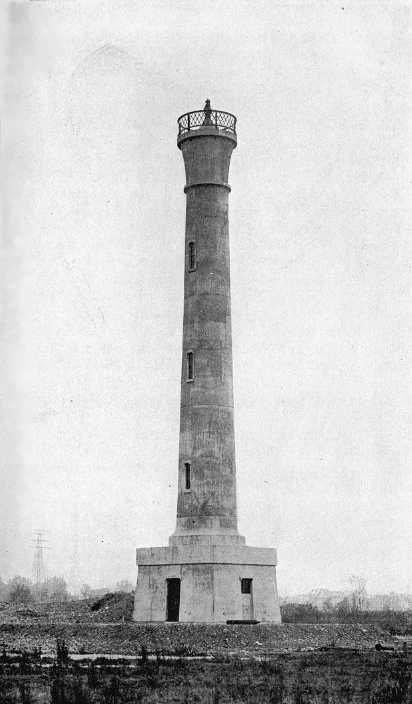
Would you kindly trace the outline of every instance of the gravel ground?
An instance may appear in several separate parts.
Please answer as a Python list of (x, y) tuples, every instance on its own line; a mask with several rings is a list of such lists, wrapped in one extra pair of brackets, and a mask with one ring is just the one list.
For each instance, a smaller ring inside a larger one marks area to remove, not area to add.
[(43, 652), (55, 653), (57, 638), (64, 639), (72, 653), (87, 653), (140, 654), (143, 645), (150, 653), (159, 651), (165, 654), (190, 655), (262, 655), (280, 652), (306, 651), (326, 647), (354, 648), (363, 650), (373, 648), (377, 642), (394, 644), (395, 640), (384, 630), (372, 624), (284, 624), (280, 626), (266, 624), (244, 625), (168, 624), (137, 624), (130, 621), (133, 607), (133, 595), (116, 593), (99, 600), (85, 600), (73, 601), (62, 604), (38, 604), (25, 607), (0, 603), (0, 645), (9, 650), (21, 651), (41, 647)]
[(161, 624), (156, 625), (127, 623), (106, 624), (102, 623), (61, 623), (6, 623), (0, 624), (0, 646), (16, 651), (41, 647), (42, 652), (55, 653), (57, 637), (65, 640), (71, 653), (100, 653), (139, 654), (143, 645), (151, 652), (160, 651), (164, 654), (191, 655), (217, 655), (262, 656), (273, 653), (311, 650), (323, 647), (356, 648), (361, 650), (373, 648), (377, 642), (395, 643), (389, 634), (373, 626), (350, 624), (327, 624), (241, 625)]

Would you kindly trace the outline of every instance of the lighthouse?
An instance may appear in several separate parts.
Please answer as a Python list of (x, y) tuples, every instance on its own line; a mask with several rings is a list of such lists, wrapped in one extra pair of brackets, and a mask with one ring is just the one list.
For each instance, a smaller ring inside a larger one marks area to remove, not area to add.
[(187, 113), (178, 118), (177, 144), (182, 153), (186, 176), (186, 213), (184, 275), (184, 307), (182, 353), (177, 515), (175, 529), (166, 547), (137, 548), (138, 576), (135, 597), (134, 620), (147, 622), (168, 621), (223, 623), (234, 621), (281, 623), (276, 581), (276, 550), (271, 548), (249, 547), (238, 531), (237, 518), (230, 281), (230, 260), (228, 206), (230, 189), (228, 178), (231, 155), (237, 144), (236, 117), (229, 113), (212, 109), (208, 99), (203, 109)]

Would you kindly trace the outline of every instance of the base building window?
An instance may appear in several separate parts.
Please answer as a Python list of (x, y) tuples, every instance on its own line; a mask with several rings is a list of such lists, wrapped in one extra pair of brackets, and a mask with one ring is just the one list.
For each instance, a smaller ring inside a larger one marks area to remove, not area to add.
[(241, 593), (244, 594), (251, 594), (252, 590), (252, 581), (254, 581), (250, 578), (242, 578), (241, 581)]

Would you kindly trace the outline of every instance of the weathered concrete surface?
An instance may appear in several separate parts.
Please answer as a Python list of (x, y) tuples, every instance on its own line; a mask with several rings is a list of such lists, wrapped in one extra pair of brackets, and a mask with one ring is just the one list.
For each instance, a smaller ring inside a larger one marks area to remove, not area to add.
[[(280, 614), (276, 584), (276, 550), (247, 547), (244, 538), (238, 534), (237, 519), (233, 387), (228, 208), (230, 156), (237, 143), (235, 134), (205, 126), (180, 135), (177, 142), (184, 159), (186, 175), (186, 216), (183, 333), (177, 514), (176, 528), (166, 548), (137, 549), (138, 579), (136, 590), (134, 617), (136, 621), (166, 621), (168, 613), (167, 602), (168, 579), (180, 580), (179, 620), (185, 622), (204, 622), (221, 623), (229, 620), (254, 619), (264, 622), (280, 623)], [(253, 580), (250, 594), (241, 594), (241, 582), (244, 578)]]
[[(185, 164), (187, 185), (184, 306), (180, 425), (179, 476), (176, 532), (194, 532), (205, 529), (209, 532), (237, 532), (235, 451), (234, 428), (230, 278), (227, 180), (231, 154), (236, 145), (233, 139), (209, 135), (210, 129), (196, 131), (194, 137), (182, 140), (180, 144)], [(186, 358), (188, 350), (194, 354), (194, 379), (189, 383), (187, 379)], [(192, 471), (191, 491), (185, 491), (184, 462), (190, 462)], [(195, 248), (195, 269), (189, 266), (189, 245), (192, 241)]]
[(235, 546), (215, 545), (211, 543), (208, 547), (197, 544), (189, 546), (157, 547), (138, 549), (137, 556), (139, 566), (148, 565), (187, 564), (207, 564), (214, 563), (227, 564), (276, 566), (276, 550), (269, 548), (262, 548), (247, 546)]
[(194, 536), (194, 543), (174, 544), (168, 547), (141, 549), (137, 551), (137, 561), (139, 565), (139, 577), (135, 600), (134, 621), (165, 621), (167, 617), (167, 579), (176, 578), (181, 580), (179, 620), (183, 622), (207, 622), (224, 623), (228, 620), (242, 620), (245, 616), (244, 606), (245, 596), (241, 594), (241, 578), (253, 579), (253, 587), (251, 595), (246, 595), (250, 601), (250, 611), (246, 617), (263, 622), (280, 622), (280, 617), (276, 584), (276, 551), (268, 548), (256, 548), (234, 543), (230, 544), (199, 543), (199, 539), (207, 536)]

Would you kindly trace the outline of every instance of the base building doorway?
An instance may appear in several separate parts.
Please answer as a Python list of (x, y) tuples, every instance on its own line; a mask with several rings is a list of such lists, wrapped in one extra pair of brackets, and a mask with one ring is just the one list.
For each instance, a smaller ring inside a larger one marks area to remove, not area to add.
[(167, 621), (175, 622), (179, 621), (180, 593), (180, 584), (181, 580), (178, 578), (167, 579)]
[(241, 578), (241, 589), (242, 611), (242, 620), (251, 620), (254, 618), (253, 613), (253, 597), (252, 586), (253, 580), (249, 578)]

